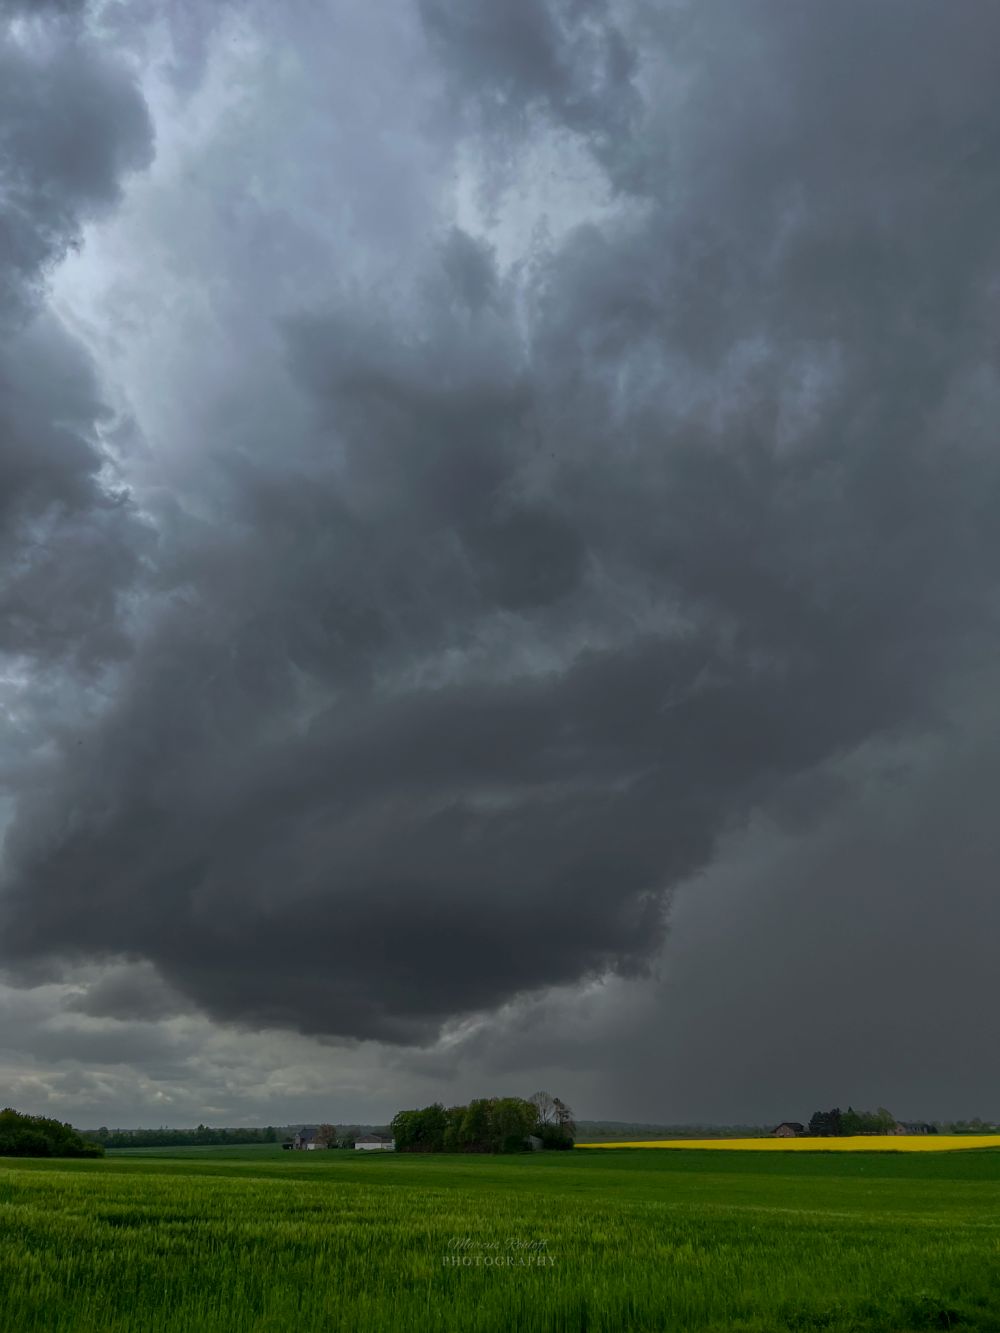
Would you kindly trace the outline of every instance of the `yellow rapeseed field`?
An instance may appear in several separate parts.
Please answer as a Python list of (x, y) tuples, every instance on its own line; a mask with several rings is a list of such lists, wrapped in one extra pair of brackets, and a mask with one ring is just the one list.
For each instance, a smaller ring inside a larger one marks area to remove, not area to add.
[(578, 1148), (706, 1149), (764, 1151), (942, 1151), (983, 1148), (1000, 1148), (1000, 1134), (982, 1135), (867, 1135), (839, 1138), (754, 1138), (678, 1139), (674, 1140), (577, 1143)]

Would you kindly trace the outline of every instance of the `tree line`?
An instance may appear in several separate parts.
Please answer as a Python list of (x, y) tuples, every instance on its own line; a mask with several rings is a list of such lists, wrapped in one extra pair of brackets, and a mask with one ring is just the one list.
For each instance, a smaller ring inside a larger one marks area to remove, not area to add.
[(856, 1112), (849, 1106), (845, 1112), (836, 1107), (828, 1111), (816, 1111), (809, 1120), (808, 1133), (813, 1136), (847, 1136), (880, 1134), (885, 1135), (893, 1132), (897, 1124), (896, 1117), (883, 1106), (872, 1112), (868, 1111)]
[(399, 1111), (390, 1124), (396, 1151), (418, 1152), (510, 1153), (527, 1150), (530, 1135), (539, 1138), (545, 1149), (568, 1149), (574, 1146), (576, 1127), (571, 1110), (565, 1103), (544, 1091), (527, 1098), (513, 1097), (476, 1099), (467, 1104), (449, 1107), (436, 1103), (421, 1109)]
[(229, 1129), (211, 1128), (202, 1124), (194, 1129), (160, 1129), (110, 1130), (106, 1127), (84, 1132), (84, 1137), (105, 1147), (114, 1148), (142, 1147), (229, 1146), (279, 1142), (279, 1132), (275, 1127), (259, 1128), (235, 1128)]
[[(234, 1146), (258, 1144), (275, 1144), (290, 1140), (296, 1126), (255, 1128), (246, 1127), (228, 1128), (213, 1128), (202, 1124), (193, 1129), (172, 1129), (164, 1127), (153, 1129), (109, 1129), (103, 1126), (98, 1129), (81, 1131), (84, 1138), (110, 1148), (213, 1146)], [(325, 1124), (319, 1127), (316, 1137), (330, 1148), (340, 1147), (353, 1149), (356, 1139), (366, 1132), (388, 1132), (388, 1126), (331, 1125)]]
[(104, 1155), (104, 1148), (99, 1144), (86, 1141), (70, 1124), (44, 1117), (24, 1114), (8, 1107), (0, 1111), (0, 1156), (61, 1157), (98, 1157)]

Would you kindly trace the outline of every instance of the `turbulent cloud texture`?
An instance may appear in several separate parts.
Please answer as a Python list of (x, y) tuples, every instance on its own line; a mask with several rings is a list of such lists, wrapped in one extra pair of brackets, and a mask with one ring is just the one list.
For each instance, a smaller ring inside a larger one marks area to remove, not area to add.
[[(971, 0), (960, 23), (937, 2), (614, 4), (607, 0), (401, 0), (373, 17), (342, 4), (220, 7), (211, 27), (171, 6), (164, 53), (133, 16), (127, 68), (106, 50), (125, 21), (111, 6), (10, 27), (0, 58), (5, 202), (0, 279), (10, 313), (0, 367), (0, 647), (12, 660), (10, 807), (0, 890), (0, 951), (14, 974), (123, 958), (150, 967), (171, 992), (218, 1021), (339, 1038), (426, 1045), (456, 1023), (546, 991), (647, 975), (662, 957), (672, 895), (706, 874), (752, 820), (804, 840), (858, 791), (866, 756), (897, 743), (920, 755), (973, 712), (961, 685), (997, 651), (1000, 131), (994, 65), (1000, 10)], [(75, 336), (46, 308), (42, 280), (96, 216), (62, 303), (79, 317)], [(161, 992), (108, 984), (85, 1013), (168, 1013)], [(906, 908), (906, 877), (889, 867), (869, 891)]]
[(152, 130), (144, 103), (125, 71), (73, 29), (61, 26), (0, 37), (0, 185), (3, 195), (0, 234), (0, 651), (40, 658), (69, 658), (84, 666), (123, 648), (117, 624), (118, 597), (134, 572), (139, 544), (133, 517), (123, 510), (123, 492), (103, 483), (104, 460), (97, 436), (106, 413), (87, 354), (38, 307), (38, 287), (47, 271), (78, 241), (82, 223), (117, 203), (123, 173), (149, 164)]

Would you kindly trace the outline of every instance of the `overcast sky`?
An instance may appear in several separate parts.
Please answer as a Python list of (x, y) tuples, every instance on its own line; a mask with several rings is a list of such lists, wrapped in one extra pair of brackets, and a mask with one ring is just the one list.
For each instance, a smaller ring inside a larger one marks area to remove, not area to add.
[(584, 1116), (676, 1122), (805, 1119), (819, 1106), (885, 1104), (902, 1117), (1000, 1116), (994, 1026), (998, 997), (1000, 421), (1000, 7), (987, 0), (389, 0), (370, 6), (346, 0), (0, 0), (0, 1102), (89, 1125), (387, 1120), (400, 1106), (551, 1089)]

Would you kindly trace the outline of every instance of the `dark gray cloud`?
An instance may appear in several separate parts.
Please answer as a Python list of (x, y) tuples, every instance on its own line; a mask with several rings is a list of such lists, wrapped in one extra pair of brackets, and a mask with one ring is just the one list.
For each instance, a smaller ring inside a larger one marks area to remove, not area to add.
[(105, 484), (101, 474), (105, 461), (97, 442), (96, 429), (106, 416), (90, 366), (80, 348), (54, 321), (38, 315), (0, 349), (0, 375), (3, 388), (0, 415), (0, 650), (43, 660), (70, 658), (86, 667), (123, 654), (128, 646), (119, 622), (120, 598), (138, 571), (145, 536), (123, 488)]
[(5, 201), (0, 236), (0, 300), (5, 308), (21, 299), (23, 286), (36, 282), (45, 269), (77, 240), (82, 221), (118, 201), (123, 173), (147, 165), (151, 154), (151, 128), (146, 108), (126, 71), (102, 51), (87, 44), (78, 34), (49, 26), (22, 41), (8, 31), (0, 35), (0, 144)]
[(109, 417), (86, 353), (49, 314), (39, 310), (40, 289), (50, 269), (78, 240), (83, 223), (115, 205), (124, 173), (149, 163), (152, 131), (145, 106), (126, 72), (74, 30), (39, 22), (27, 36), (0, 30), (0, 177), (5, 204), (0, 222), (0, 651), (43, 659), (69, 657), (86, 666), (123, 653), (125, 643), (118, 622), (119, 597), (136, 573), (141, 534), (122, 487), (109, 484), (98, 432)]
[(70, 1010), (96, 1018), (118, 1019), (136, 1022), (152, 1022), (182, 1013), (188, 1008), (182, 998), (165, 985), (161, 977), (147, 965), (118, 966), (101, 976), (67, 1004)]
[(609, 0), (514, 0), (500, 7), (485, 0), (420, 0), (420, 10), (430, 42), (440, 57), (460, 103), (488, 126), (503, 122), (524, 128), (532, 114), (540, 111), (573, 131), (606, 136), (613, 127), (620, 127), (635, 104), (631, 78), (637, 64), (637, 54), (616, 20)]
[(39, 16), (46, 18), (57, 15), (80, 15), (86, 8), (88, 0), (3, 0), (0, 4), (0, 17), (23, 16)]
[[(513, 174), (554, 128), (587, 147), (614, 198), (606, 212), (503, 264), (499, 248), (408, 187), (399, 196), (351, 144), (342, 215), (382, 220), (377, 259), (398, 243), (399, 261), (379, 270), (361, 230), (346, 225), (327, 268), (316, 258), (315, 295), (301, 289), (303, 209), (286, 223), (248, 164), (235, 182), (214, 159), (226, 245), (189, 261), (212, 275), (217, 324), (238, 350), (222, 388), (191, 375), (191, 401), (215, 394), (182, 466), (145, 464), (146, 503), (157, 533), (138, 643), (99, 721), (61, 733), (37, 761), (7, 837), (1, 912), (8, 959), (142, 957), (211, 1016), (239, 1024), (408, 1043), (429, 1040), (449, 1020), (610, 972), (641, 977), (662, 951), (671, 894), (706, 868), (754, 812), (765, 810), (798, 837), (852, 789), (843, 756), (885, 737), (923, 737), (942, 725), (955, 680), (996, 647), (998, 461), (995, 452), (999, 122), (989, 61), (1000, 27), (994, 8), (974, 5), (961, 28), (933, 4), (817, 6), (808, 20), (764, 0), (743, 6), (453, 5), (424, 0), (422, 38), (401, 21), (399, 42), (432, 73), (411, 114), (418, 135), (443, 136), (436, 98), (442, 83), (461, 111), (459, 134)], [(323, 144), (331, 108), (308, 104), (286, 146)], [(109, 590), (86, 622), (112, 626), (115, 577), (96, 547), (93, 586)], [(109, 181), (131, 160), (123, 144), (97, 155)], [(462, 146), (446, 138), (426, 160), (430, 176)], [(86, 624), (56, 619), (66, 644), (88, 644)], [(359, 89), (359, 114), (377, 158), (381, 138)], [(256, 273), (249, 238), (264, 236), (269, 263)], [(292, 301), (274, 284), (283, 264), (294, 277)], [(80, 655), (111, 652), (108, 636)]]

